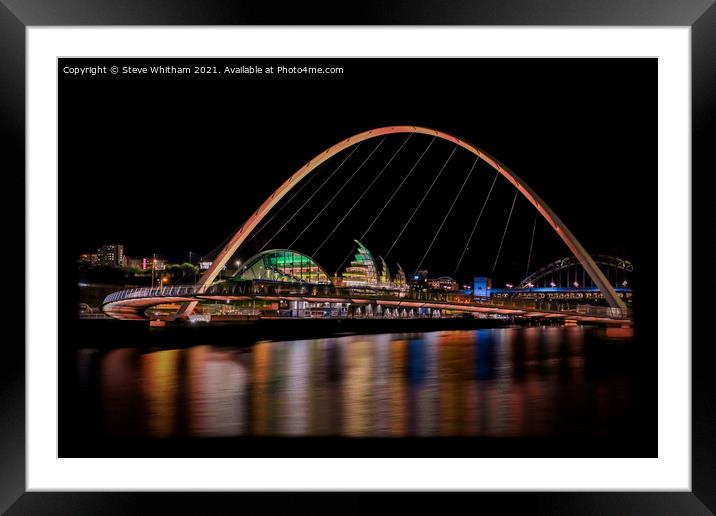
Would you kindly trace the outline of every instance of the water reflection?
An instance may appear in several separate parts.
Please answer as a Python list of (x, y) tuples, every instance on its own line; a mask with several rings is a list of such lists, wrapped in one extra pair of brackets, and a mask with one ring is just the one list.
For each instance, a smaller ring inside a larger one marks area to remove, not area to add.
[(177, 399), (179, 382), (178, 363), (180, 356), (180, 350), (164, 350), (142, 355), (140, 369), (142, 391), (146, 405), (146, 413), (147, 433), (153, 437), (166, 437), (174, 434), (177, 427)]
[[(142, 398), (139, 385), (138, 363), (139, 355), (137, 351), (133, 349), (124, 348), (111, 351), (104, 355), (93, 355), (94, 359), (99, 360), (99, 384), (101, 411), (101, 426), (109, 435), (133, 435), (142, 433), (138, 427), (139, 421), (137, 415), (142, 413), (141, 402)], [(88, 369), (92, 366), (85, 361), (83, 363)], [(86, 376), (80, 373), (80, 377), (89, 377), (89, 372)]]
[(372, 429), (372, 423), (371, 419), (373, 406), (372, 373), (374, 347), (377, 343), (361, 337), (342, 349), (342, 368), (344, 375), (342, 386), (342, 417), (341, 434), (348, 436), (368, 436)]
[(101, 427), (110, 435), (185, 436), (336, 436), (359, 437), (442, 436), (539, 436), (570, 432), (609, 432), (629, 424), (631, 386), (627, 375), (589, 366), (584, 347), (605, 345), (600, 332), (582, 328), (534, 327), (416, 334), (361, 335), (278, 342), (260, 341), (249, 347), (233, 348), (199, 345), (188, 348), (140, 352), (130, 347), (103, 352), (80, 350), (77, 361), (79, 382), (83, 390), (97, 394)]
[(246, 368), (232, 352), (217, 350), (209, 346), (197, 346), (186, 351), (187, 359), (187, 396), (189, 416), (189, 434), (197, 436), (228, 436), (241, 434), (245, 431), (247, 387), (249, 374)]

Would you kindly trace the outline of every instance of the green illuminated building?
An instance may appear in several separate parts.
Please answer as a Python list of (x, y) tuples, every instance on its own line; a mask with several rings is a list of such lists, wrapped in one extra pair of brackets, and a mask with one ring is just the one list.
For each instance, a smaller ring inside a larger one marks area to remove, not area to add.
[(320, 284), (331, 284), (330, 278), (323, 268), (311, 258), (295, 251), (284, 249), (268, 250), (255, 255), (246, 262), (235, 278), (242, 280), (260, 280), (295, 283)]

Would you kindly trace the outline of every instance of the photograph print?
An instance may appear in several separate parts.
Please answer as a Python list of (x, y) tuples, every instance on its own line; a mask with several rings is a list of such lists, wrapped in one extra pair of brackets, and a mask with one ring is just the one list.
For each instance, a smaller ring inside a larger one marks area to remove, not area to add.
[(59, 457), (657, 457), (656, 261), (657, 251), (657, 59), (314, 58), (62, 58), (58, 59), (59, 349)]

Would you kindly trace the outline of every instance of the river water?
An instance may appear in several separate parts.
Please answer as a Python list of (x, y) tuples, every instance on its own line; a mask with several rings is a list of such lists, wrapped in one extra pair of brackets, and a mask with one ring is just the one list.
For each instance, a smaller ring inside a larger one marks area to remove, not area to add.
[(135, 437), (336, 436), (361, 437), (448, 436), (522, 437), (564, 435), (601, 435), (629, 432), (634, 422), (633, 378), (619, 351), (632, 345), (628, 338), (612, 339), (602, 329), (579, 327), (527, 327), (414, 333), (340, 336), (292, 341), (261, 341), (236, 347), (214, 346), (209, 341), (179, 348), (141, 349), (131, 346), (108, 349), (81, 349), (77, 351), (77, 384), (84, 413), (93, 419), (96, 431), (111, 437)]

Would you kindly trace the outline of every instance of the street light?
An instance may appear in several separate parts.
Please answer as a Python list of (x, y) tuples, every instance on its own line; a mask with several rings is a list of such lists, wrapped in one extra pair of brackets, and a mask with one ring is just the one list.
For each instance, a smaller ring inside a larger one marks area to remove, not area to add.
[(151, 284), (151, 288), (155, 287), (154, 286), (155, 275), (156, 265), (156, 253), (153, 253), (152, 258), (152, 267)]

